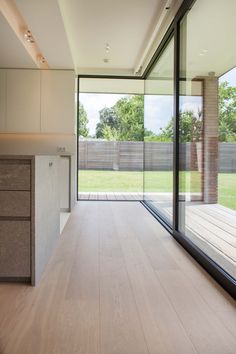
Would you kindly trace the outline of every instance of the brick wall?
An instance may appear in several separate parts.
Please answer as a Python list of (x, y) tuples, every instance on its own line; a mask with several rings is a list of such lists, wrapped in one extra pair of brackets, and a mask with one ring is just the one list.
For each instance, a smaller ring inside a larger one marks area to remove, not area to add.
[(218, 199), (218, 179), (217, 181), (218, 173), (218, 135), (219, 119), (218, 96), (218, 78), (210, 76), (204, 78), (203, 108), (203, 117), (204, 121), (203, 130), (203, 193), (203, 199), (205, 203), (217, 203)]

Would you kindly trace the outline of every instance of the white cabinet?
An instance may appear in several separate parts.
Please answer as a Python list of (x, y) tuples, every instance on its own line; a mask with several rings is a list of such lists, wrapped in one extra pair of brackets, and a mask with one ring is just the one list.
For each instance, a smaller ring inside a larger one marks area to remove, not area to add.
[(2, 69), (0, 69), (0, 131), (5, 131), (6, 129), (6, 70)]
[(0, 69), (0, 132), (19, 133), (50, 133), (75, 134), (75, 77), (73, 71), (62, 70)]
[(13, 70), (8, 69), (10, 70), (6, 70), (7, 77), (6, 102), (6, 131), (11, 132), (40, 132), (40, 70), (25, 70), (21, 69)]
[(74, 133), (75, 119), (75, 81), (74, 72), (70, 71), (50, 70), (41, 71), (41, 131), (47, 133), (67, 133), (72, 134)]

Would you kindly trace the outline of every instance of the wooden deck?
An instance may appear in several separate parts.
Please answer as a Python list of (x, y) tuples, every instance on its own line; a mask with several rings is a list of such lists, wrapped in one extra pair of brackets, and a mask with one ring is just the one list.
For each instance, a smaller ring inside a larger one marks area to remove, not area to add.
[(0, 284), (0, 354), (6, 354), (231, 354), (235, 354), (236, 342), (236, 314), (235, 301), (197, 264), (139, 202), (88, 202), (78, 202), (64, 229), (58, 246), (38, 286), (34, 287), (24, 284)]
[(79, 200), (109, 200), (116, 201), (114, 200), (123, 201), (125, 200), (130, 201), (139, 201), (143, 200), (143, 193), (133, 192), (135, 193), (129, 192), (82, 192), (80, 193), (79, 194)]
[(186, 227), (188, 230), (189, 237), (215, 261), (236, 278), (236, 213), (230, 209), (217, 204), (200, 204), (198, 205), (189, 205), (186, 209)]

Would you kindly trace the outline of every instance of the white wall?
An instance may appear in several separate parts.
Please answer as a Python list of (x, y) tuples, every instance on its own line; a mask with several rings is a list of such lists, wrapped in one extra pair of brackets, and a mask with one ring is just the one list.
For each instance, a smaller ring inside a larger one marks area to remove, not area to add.
[(144, 94), (144, 80), (138, 79), (105, 79), (97, 78), (99, 79), (93, 78), (80, 78), (79, 83), (80, 92), (93, 93), (112, 93), (135, 94)]

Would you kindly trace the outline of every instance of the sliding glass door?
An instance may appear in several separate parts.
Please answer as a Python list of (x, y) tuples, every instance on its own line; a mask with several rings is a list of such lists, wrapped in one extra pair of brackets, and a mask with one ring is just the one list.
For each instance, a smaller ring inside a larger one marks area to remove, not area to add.
[(173, 101), (173, 94), (174, 42), (173, 37), (167, 45), (165, 49), (157, 61), (145, 82), (145, 101), (144, 124), (145, 128), (144, 135), (144, 199), (153, 210), (161, 214), (169, 224), (172, 224), (173, 206)]
[(220, 0), (185, 0), (157, 51), (155, 60), (146, 72), (144, 122), (145, 133), (144, 154), (144, 202), (160, 218), (172, 228), (174, 237), (229, 291), (235, 296), (236, 272), (236, 50), (232, 40), (235, 30), (236, 1), (230, 0), (226, 4)]
[[(229, 274), (236, 279), (236, 206), (235, 202), (236, 192), (236, 70), (236, 51), (228, 37), (235, 32), (235, 19), (236, 1), (229, 1), (229, 6), (225, 6), (222, 1), (198, 0), (182, 20), (180, 24), (180, 60), (179, 135), (180, 148), (179, 169), (179, 231), (183, 234)], [(212, 11), (212, 5), (214, 9), (214, 15)]]

